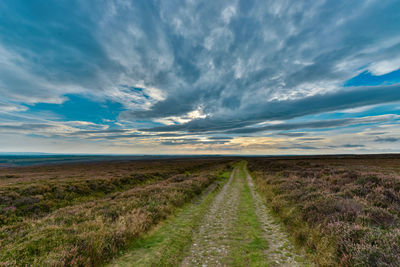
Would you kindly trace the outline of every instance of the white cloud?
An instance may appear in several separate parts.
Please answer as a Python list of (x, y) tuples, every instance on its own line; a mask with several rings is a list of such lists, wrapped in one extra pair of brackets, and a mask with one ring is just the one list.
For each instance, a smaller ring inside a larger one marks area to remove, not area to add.
[(225, 24), (228, 24), (232, 18), (232, 17), (236, 15), (236, 7), (231, 5), (232, 6), (230, 6), (226, 8), (222, 11), (222, 17)]
[(196, 119), (203, 119), (207, 117), (207, 115), (203, 113), (203, 111), (201, 107), (196, 108), (198, 109), (193, 110), (182, 116), (172, 116), (159, 119), (155, 119), (156, 122), (159, 122), (165, 125), (171, 125), (187, 123)]
[(400, 57), (397, 58), (389, 60), (385, 60), (377, 62), (372, 63), (368, 68), (370, 72), (374, 75), (378, 76), (386, 74), (394, 71), (400, 69)]

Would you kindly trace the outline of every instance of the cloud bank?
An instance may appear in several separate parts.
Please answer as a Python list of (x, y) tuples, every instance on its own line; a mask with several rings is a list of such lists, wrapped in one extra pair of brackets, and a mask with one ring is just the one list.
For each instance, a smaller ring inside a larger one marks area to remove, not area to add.
[[(74, 140), (79, 138), (120, 148), (122, 140), (133, 140), (130, 149), (142, 152), (152, 145), (169, 147), (191, 145), (195, 150), (203, 144), (214, 145), (213, 149), (227, 148), (246, 134), (261, 138), (268, 134), (280, 138), (296, 138), (307, 135), (316, 135), (315, 130), (328, 129), (333, 136), (335, 127), (354, 127), (353, 134), (359, 133), (360, 124), (367, 133), (371, 126), (391, 128), (389, 135), (375, 140), (366, 138), (364, 144), (329, 146), (333, 149), (372, 149), (375, 143), (392, 143), (399, 138), (395, 126), (400, 109), (392, 106), (400, 103), (400, 5), (394, 0), (344, 1), (291, 1), (287, 0), (181, 1), (79, 0), (40, 1), (6, 0), (0, 2), (0, 132), (9, 133), (36, 134)], [(317, 145), (267, 146), (263, 148), (274, 147), (286, 150), (311, 150), (316, 147), (330, 147)], [(315, 142), (327, 142), (325, 137), (311, 136)], [(73, 126), (70, 121), (86, 121), (87, 125)], [(346, 116), (337, 113), (350, 109)], [(95, 120), (91, 113), (98, 113)]]

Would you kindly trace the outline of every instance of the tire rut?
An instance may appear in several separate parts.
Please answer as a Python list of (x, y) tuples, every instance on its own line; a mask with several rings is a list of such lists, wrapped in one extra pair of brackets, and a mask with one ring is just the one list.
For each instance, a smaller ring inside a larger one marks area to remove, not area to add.
[(270, 212), (264, 204), (262, 199), (256, 190), (252, 178), (245, 168), (246, 178), (255, 206), (255, 211), (264, 231), (264, 238), (268, 241), (269, 247), (266, 252), (269, 259), (268, 266), (310, 266), (309, 264), (305, 264), (306, 260), (305, 257), (294, 252), (294, 247), (289, 240), (287, 235), (281, 228), (279, 224), (273, 218), (270, 214)]
[(222, 262), (227, 256), (229, 251), (230, 237), (230, 232), (232, 232), (233, 223), (237, 217), (239, 197), (239, 189), (237, 185), (234, 184), (238, 182), (235, 176), (237, 169), (236, 167), (232, 172), (228, 182), (223, 187), (220, 192), (216, 197), (210, 209), (205, 216), (201, 223), (200, 229), (193, 237), (193, 242), (188, 256), (182, 262), (181, 266), (225, 266)]

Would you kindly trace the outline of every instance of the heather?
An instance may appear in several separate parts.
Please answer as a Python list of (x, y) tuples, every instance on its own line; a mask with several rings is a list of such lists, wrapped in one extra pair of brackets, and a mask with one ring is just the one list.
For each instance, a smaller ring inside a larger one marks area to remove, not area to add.
[(108, 162), (52, 165), (4, 169), (0, 170), (0, 226), (15, 223), (26, 217), (41, 217), (56, 209), (71, 205), (101, 198), (110, 193), (128, 190), (136, 186), (163, 180), (178, 174), (190, 174), (198, 169), (211, 167), (213, 163), (208, 160), (178, 160), (172, 161), (165, 160), (161, 161)]
[[(23, 265), (48, 266), (98, 266), (112, 258), (122, 248), (174, 212), (176, 208), (191, 200), (219, 178), (221, 174), (229, 168), (230, 161), (225, 159), (215, 160), (198, 159), (186, 160), (167, 160), (159, 162), (129, 162), (96, 164), (61, 165), (57, 166), (8, 169), (4, 171), (5, 175), (15, 175), (7, 183), (3, 181), (0, 187), (2, 193), (2, 223), (0, 230), (0, 264), (7, 266)], [(54, 203), (43, 209), (44, 203)], [(25, 173), (26, 179), (22, 178)]]
[(400, 261), (400, 177), (399, 173), (400, 159), (395, 157), (363, 156), (338, 158), (333, 157), (319, 158), (253, 159), (249, 160), (249, 169), (253, 172), (258, 189), (263, 195), (274, 213), (287, 228), (298, 247), (303, 248), (311, 255), (316, 263), (321, 266), (397, 266)]

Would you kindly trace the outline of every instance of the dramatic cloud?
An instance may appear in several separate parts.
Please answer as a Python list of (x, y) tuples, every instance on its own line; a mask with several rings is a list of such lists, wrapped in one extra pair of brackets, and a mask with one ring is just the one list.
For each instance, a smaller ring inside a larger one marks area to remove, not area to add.
[[(294, 123), (289, 123), (274, 125), (269, 125), (255, 128), (255, 127), (244, 128), (228, 131), (230, 133), (240, 134), (247, 133), (252, 133), (266, 131), (287, 130), (310, 129), (319, 129), (336, 127), (340, 127), (352, 125), (365, 124), (370, 124), (395, 120), (399, 120), (400, 116), (396, 115), (381, 115), (381, 116), (358, 118), (338, 119), (331, 120), (317, 121)], [(290, 135), (290, 133), (286, 133), (286, 135)]]
[[(192, 146), (193, 150), (234, 151), (238, 153), (272, 149), (276, 153), (302, 150), (322, 152), (329, 148), (336, 151), (350, 149), (376, 150), (375, 145), (391, 143), (389, 135), (396, 139), (398, 122), (400, 95), (400, 6), (396, 0), (379, 1), (235, 0), (231, 1), (153, 0), (142, 1), (124, 0), (69, 0), (45, 1), (4, 0), (0, 2), (0, 132), (9, 138), (15, 133), (25, 137), (35, 135), (49, 138), (48, 147), (61, 140), (85, 142), (117, 152), (124, 146), (133, 153), (165, 151), (177, 152), (172, 147)], [(368, 132), (362, 136), (364, 143), (335, 145), (331, 136), (366, 131), (366, 127), (381, 127), (385, 134), (374, 140)], [(313, 144), (296, 143), (282, 144), (282, 139), (295, 139), (306, 135)], [(274, 139), (262, 144), (263, 132)], [(323, 136), (317, 136), (316, 130), (328, 129)], [(260, 139), (239, 139), (246, 134)]]
[[(244, 109), (234, 117), (232, 115), (226, 114), (224, 118), (212, 117), (204, 119), (197, 119), (183, 124), (158, 127), (146, 130), (153, 131), (169, 131), (182, 130), (194, 132), (199, 131), (224, 130), (234, 128), (238, 128), (268, 120), (275, 120), (290, 119), (301, 116), (349, 108), (349, 107), (360, 106), (396, 101), (400, 101), (400, 85), (387, 86), (363, 87), (351, 90), (345, 90), (333, 93), (321, 94), (299, 99), (289, 100), (278, 100), (267, 102), (258, 106), (254, 104), (250, 107)], [(279, 130), (279, 126), (275, 129)], [(329, 124), (328, 120), (326, 123)]]

